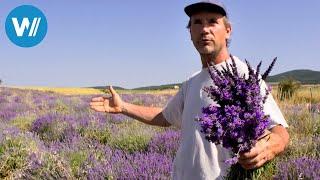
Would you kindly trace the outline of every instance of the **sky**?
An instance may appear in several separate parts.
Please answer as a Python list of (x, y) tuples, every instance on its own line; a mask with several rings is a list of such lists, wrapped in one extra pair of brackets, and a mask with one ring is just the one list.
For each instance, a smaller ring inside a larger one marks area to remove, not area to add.
[[(195, 72), (201, 69), (201, 63), (200, 58), (191, 41), (189, 32), (186, 26), (189, 19), (183, 10), (185, 6), (197, 1), (165, 0), (139, 0), (135, 1), (129, 0), (119, 1), (113, 0), (97, 1), (71, 0), (67, 1), (57, 0), (53, 1), (45, 0), (40, 1), (32, 0), (2, 0), (0, 7), (0, 78), (5, 86), (37, 86), (60, 87), (85, 87), (111, 85), (132, 88), (173, 83), (181, 83)], [(242, 59), (246, 59), (254, 66), (263, 60), (264, 70), (274, 57), (278, 57), (278, 61), (271, 74), (275, 74), (296, 69), (307, 69), (320, 71), (320, 65), (318, 61), (320, 53), (320, 22), (320, 0), (301, 1), (295, 0), (270, 0), (266, 1), (248, 0), (224, 0), (232, 26), (232, 37), (229, 49), (230, 53)], [(47, 19), (48, 27), (47, 35), (39, 45), (31, 48), (22, 48), (15, 45), (8, 39), (5, 30), (5, 20), (11, 10), (18, 6), (27, 4), (32, 5), (42, 10)]]

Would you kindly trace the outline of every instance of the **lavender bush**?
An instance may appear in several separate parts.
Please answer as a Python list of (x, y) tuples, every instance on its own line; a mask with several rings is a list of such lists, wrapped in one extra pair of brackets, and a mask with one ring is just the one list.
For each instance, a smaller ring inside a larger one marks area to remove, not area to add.
[(0, 178), (9, 179), (70, 179), (71, 173), (63, 160), (57, 156), (48, 151), (38, 137), (29, 132), (25, 133), (21, 132), (16, 128), (5, 128), (0, 131)]
[(286, 162), (279, 163), (278, 166), (279, 173), (276, 175), (274, 179), (308, 179), (319, 180), (320, 178), (320, 158), (319, 158), (300, 157), (300, 158), (291, 159)]
[(73, 124), (75, 120), (74, 117), (57, 113), (49, 113), (35, 120), (32, 125), (31, 130), (33, 132), (34, 132), (39, 135), (42, 140), (46, 142), (55, 141), (63, 141), (74, 134), (75, 132), (75, 128)]
[(173, 159), (174, 158), (180, 144), (180, 132), (169, 130), (170, 131), (166, 131), (157, 135), (152, 138), (148, 145), (148, 151), (150, 152), (154, 152), (164, 154)]

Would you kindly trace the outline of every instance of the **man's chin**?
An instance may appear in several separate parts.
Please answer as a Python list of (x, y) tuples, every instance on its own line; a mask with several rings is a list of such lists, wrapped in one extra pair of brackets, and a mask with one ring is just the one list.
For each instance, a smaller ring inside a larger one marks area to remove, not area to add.
[(210, 49), (211, 50), (207, 49), (204, 49), (198, 52), (203, 55), (211, 55), (217, 53), (215, 51)]

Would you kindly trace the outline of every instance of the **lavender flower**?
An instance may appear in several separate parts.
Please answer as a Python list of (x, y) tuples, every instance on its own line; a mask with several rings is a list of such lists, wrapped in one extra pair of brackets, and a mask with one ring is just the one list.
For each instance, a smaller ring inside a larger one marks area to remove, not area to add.
[[(269, 89), (266, 89), (266, 96), (261, 95), (260, 88), (261, 80), (264, 80), (270, 72), (276, 60), (276, 57), (266, 72), (261, 76), (259, 75), (261, 63), (257, 66), (257, 71), (255, 72), (247, 61), (246, 61), (249, 73), (247, 78), (246, 75), (240, 75), (233, 58), (231, 55), (232, 64), (226, 63), (226, 67), (222, 67), (224, 70), (219, 70), (214, 66), (208, 68), (209, 73), (214, 85), (215, 86), (205, 87), (202, 89), (207, 93), (209, 98), (216, 102), (218, 106), (212, 104), (203, 108), (201, 116), (195, 119), (200, 122), (201, 132), (205, 134), (205, 138), (209, 141), (216, 144), (220, 144), (224, 147), (231, 150), (236, 154), (250, 150), (256, 142), (258, 138), (262, 135), (269, 124), (270, 120), (269, 116), (264, 114), (263, 109), (263, 105), (269, 93)], [(234, 165), (237, 161), (237, 158), (235, 157), (226, 161)]]
[(164, 154), (173, 159), (180, 144), (180, 132), (170, 130), (163, 133), (157, 135), (152, 138), (148, 145), (148, 151), (154, 153), (159, 153)]
[(319, 172), (320, 166), (320, 159), (318, 158), (301, 157), (299, 158), (293, 159), (286, 161), (288, 162), (282, 162), (278, 164), (279, 174), (276, 175), (274, 179), (315, 179), (319, 180), (320, 178), (320, 170)]

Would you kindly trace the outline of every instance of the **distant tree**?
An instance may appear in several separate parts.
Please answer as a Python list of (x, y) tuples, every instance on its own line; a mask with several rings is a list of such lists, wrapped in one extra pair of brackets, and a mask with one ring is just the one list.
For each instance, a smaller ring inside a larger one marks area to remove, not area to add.
[(0, 78), (0, 86), (2, 84), (2, 80)]

